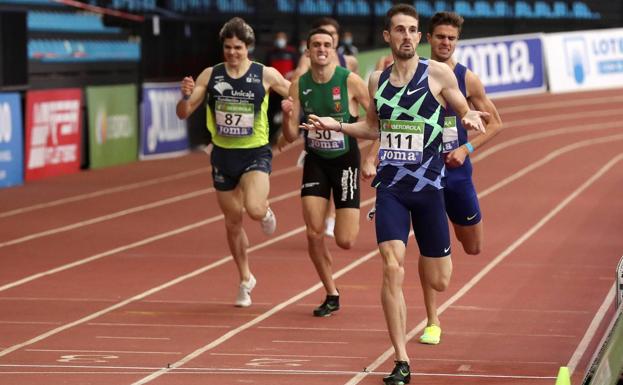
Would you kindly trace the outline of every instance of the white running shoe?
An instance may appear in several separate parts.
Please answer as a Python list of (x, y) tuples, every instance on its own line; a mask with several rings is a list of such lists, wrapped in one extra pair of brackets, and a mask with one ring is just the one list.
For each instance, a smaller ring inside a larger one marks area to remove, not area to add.
[(254, 276), (251, 274), (250, 278), (247, 282), (242, 282), (239, 287), (239, 292), (236, 299), (235, 306), (238, 307), (249, 307), (252, 303), (250, 294), (257, 282)]
[(334, 237), (335, 219), (334, 217), (327, 217), (325, 220), (325, 235), (330, 237)]
[(266, 215), (261, 221), (261, 227), (263, 231), (266, 235), (270, 235), (274, 233), (276, 229), (276, 217), (272, 210), (271, 211), (270, 206), (267, 210), (267, 214)]

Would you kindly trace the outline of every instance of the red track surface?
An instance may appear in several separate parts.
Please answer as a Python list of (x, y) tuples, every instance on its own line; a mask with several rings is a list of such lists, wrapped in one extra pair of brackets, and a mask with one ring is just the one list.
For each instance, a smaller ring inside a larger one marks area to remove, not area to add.
[[(392, 353), (380, 306), (380, 264), (371, 224), (363, 220), (356, 248), (345, 252), (332, 245), (343, 307), (335, 316), (323, 319), (312, 318), (311, 311), (324, 297), (307, 253), (298, 191), (301, 169), (294, 167), (301, 144), (275, 156), (271, 195), (279, 227), (274, 237), (265, 238), (256, 224), (247, 219), (245, 225), (252, 246), (251, 265), (259, 283), (253, 294), (254, 305), (246, 310), (233, 307), (238, 278), (225, 243), (224, 226), (214, 196), (207, 157), (202, 152), (175, 159), (144, 162), (39, 181), (0, 191), (0, 383), (13, 385), (46, 384), (203, 384), (306, 384), (381, 384), (381, 376), (392, 368)], [(530, 96), (497, 100), (507, 130), (474, 157), (476, 182), (485, 219), (486, 245), (481, 256), (466, 256), (455, 241), (453, 250), (454, 274), (450, 289), (440, 297), (444, 335), (442, 345), (426, 346), (409, 342), (415, 384), (553, 384), (559, 366), (571, 366), (574, 383), (578, 383), (612, 313), (613, 270), (623, 250), (623, 200), (619, 199), (623, 180), (622, 129), (623, 114), (621, 90), (592, 93)], [(411, 336), (418, 336), (425, 319), (417, 273), (417, 248), (411, 238), (405, 287)], [(369, 209), (374, 191), (364, 186), (362, 213)]]

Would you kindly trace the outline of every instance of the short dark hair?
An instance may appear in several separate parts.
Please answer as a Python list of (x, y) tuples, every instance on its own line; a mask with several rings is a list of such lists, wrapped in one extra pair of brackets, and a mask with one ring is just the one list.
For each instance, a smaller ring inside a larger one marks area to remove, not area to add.
[(419, 23), (419, 15), (416, 9), (412, 6), (408, 4), (396, 4), (389, 9), (386, 14), (384, 27), (386, 31), (390, 31), (391, 27), (391, 21), (392, 17), (398, 14), (403, 14), (414, 17)]
[(331, 25), (335, 27), (337, 32), (339, 33), (340, 31), (340, 26), (338, 22), (334, 19), (330, 17), (320, 17), (322, 18), (315, 19), (312, 24), (310, 28), (315, 29), (322, 27), (322, 26)]
[(225, 23), (219, 33), (219, 37), (222, 44), (226, 38), (227, 39), (235, 37), (244, 42), (247, 47), (252, 46), (255, 42), (255, 37), (253, 29), (240, 17), (234, 17)]
[(444, 12), (439, 12), (433, 15), (429, 23), (428, 29), (428, 33), (432, 34), (435, 28), (440, 25), (450, 25), (457, 28), (460, 36), (464, 19), (464, 18), (458, 14), (454, 12), (450, 12), (442, 11)]
[(331, 33), (325, 29), (321, 28), (315, 28), (310, 31), (309, 32), (307, 38), (307, 48), (311, 47), (310, 46), (311, 37), (318, 34), (325, 34), (331, 37), (332, 41), (333, 39), (333, 37)]

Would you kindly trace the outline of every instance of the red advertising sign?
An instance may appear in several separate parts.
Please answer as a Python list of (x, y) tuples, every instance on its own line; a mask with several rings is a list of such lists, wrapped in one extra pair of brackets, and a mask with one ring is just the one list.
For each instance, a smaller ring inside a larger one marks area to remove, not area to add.
[(26, 97), (26, 107), (25, 180), (32, 180), (55, 175), (77, 172), (80, 168), (80, 150), (82, 126), (81, 106), (82, 94), (81, 89), (56, 89), (58, 90), (28, 91)]

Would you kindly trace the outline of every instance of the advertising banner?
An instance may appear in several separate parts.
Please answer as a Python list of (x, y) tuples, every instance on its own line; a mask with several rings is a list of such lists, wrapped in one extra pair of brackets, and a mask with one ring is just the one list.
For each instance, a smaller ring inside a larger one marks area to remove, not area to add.
[(545, 39), (546, 53), (546, 60), (551, 93), (623, 87), (623, 28), (565, 33), (547, 34)]
[(86, 88), (89, 129), (89, 163), (91, 168), (99, 168), (132, 162), (138, 160), (138, 121), (137, 116), (138, 112), (137, 89), (134, 84), (126, 85), (102, 86), (92, 86)]
[(76, 172), (80, 170), (80, 149), (82, 124), (81, 107), (82, 93), (80, 89), (55, 89), (57, 90), (33, 91), (28, 91), (26, 95), (26, 127), (25, 162), (26, 166), (25, 179), (32, 180), (50, 176)]
[(21, 102), (19, 93), (0, 93), (0, 188), (23, 184), (23, 150)]
[(532, 35), (515, 35), (481, 39), (459, 40), (454, 56), (456, 61), (466, 66), (478, 76), (485, 87), (486, 92), (491, 96), (506, 96), (544, 92), (546, 88), (543, 54), (543, 34), (534, 34)]
[(140, 159), (148, 159), (179, 155), (187, 153), (189, 149), (189, 144), (186, 120), (179, 120), (176, 114), (176, 105), (180, 98), (179, 83), (144, 83), (143, 88), (143, 93), (141, 110)]

